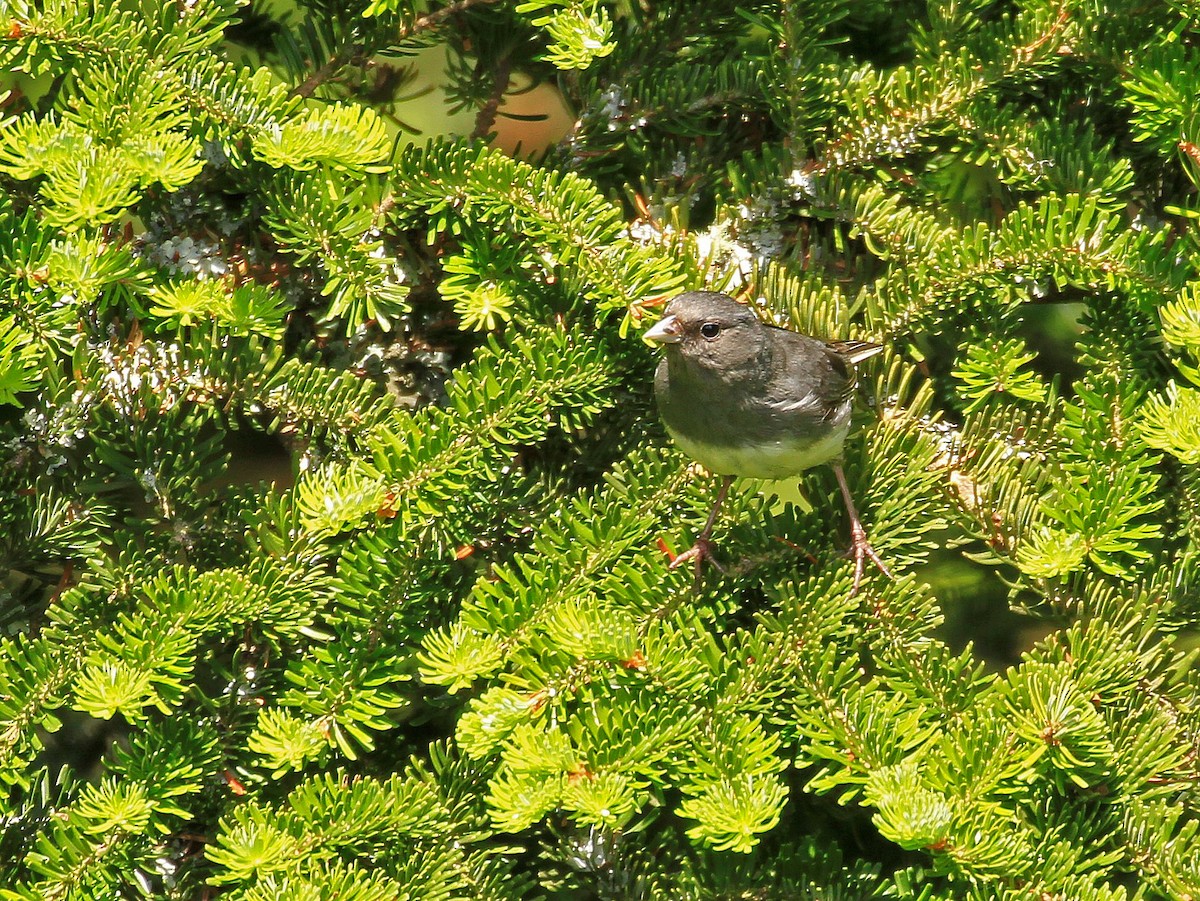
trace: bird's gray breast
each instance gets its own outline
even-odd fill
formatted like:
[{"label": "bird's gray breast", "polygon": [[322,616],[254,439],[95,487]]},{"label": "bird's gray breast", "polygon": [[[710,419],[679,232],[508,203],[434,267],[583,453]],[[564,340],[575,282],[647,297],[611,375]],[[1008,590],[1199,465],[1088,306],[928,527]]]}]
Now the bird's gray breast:
[{"label": "bird's gray breast", "polygon": [[837,457],[850,424],[850,400],[845,394],[833,391],[809,374],[769,371],[770,366],[726,371],[699,366],[678,355],[668,354],[659,364],[655,381],[656,396],[664,423],[679,448],[713,472],[768,479],[781,479]]}]

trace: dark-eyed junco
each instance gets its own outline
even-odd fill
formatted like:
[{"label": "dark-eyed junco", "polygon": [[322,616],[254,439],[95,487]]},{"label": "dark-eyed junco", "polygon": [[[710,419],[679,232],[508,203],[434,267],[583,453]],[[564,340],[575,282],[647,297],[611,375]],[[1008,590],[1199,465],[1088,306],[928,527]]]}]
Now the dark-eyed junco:
[{"label": "dark-eyed junco", "polygon": [[849,517],[855,568],[853,592],[858,592],[866,557],[891,578],[890,572],[869,543],[851,497],[839,456],[850,426],[856,364],[883,349],[868,342],[826,342],[761,322],[748,307],[721,293],[698,291],[681,294],[667,304],[662,319],[645,333],[643,339],[663,345],[665,352],[656,372],[655,393],[663,422],[677,445],[706,468],[725,477],[706,523],[692,548],[675,558],[672,567],[694,559],[698,577],[703,559],[711,559],[711,535],[716,516],[735,476],[779,480],[828,461],[833,467]]}]

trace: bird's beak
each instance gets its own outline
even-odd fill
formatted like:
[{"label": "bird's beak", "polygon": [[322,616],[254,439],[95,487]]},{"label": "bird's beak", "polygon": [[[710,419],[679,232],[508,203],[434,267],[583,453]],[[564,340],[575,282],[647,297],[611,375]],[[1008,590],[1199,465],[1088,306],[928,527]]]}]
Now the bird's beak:
[{"label": "bird's beak", "polygon": [[643,334],[642,338],[644,342],[655,344],[676,344],[682,340],[682,326],[678,319],[675,315],[667,315]]}]

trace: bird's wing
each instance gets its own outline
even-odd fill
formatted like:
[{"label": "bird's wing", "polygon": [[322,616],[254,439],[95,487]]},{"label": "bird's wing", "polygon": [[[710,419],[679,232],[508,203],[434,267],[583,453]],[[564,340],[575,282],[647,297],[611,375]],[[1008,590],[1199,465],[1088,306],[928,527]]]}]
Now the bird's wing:
[{"label": "bird's wing", "polygon": [[855,376],[850,357],[817,339],[785,330],[778,330],[775,334],[777,343],[770,396],[779,400],[771,405],[777,412],[828,418],[837,416],[853,393]]},{"label": "bird's wing", "polygon": [[844,358],[852,364],[856,365],[875,355],[884,349],[882,345],[870,342],[854,340],[834,341],[827,342],[827,347]]},{"label": "bird's wing", "polygon": [[784,401],[772,402],[768,404],[772,411],[781,414],[796,414],[811,413],[823,415],[828,405],[822,401],[821,397],[814,393],[808,393],[801,396],[793,396]]}]

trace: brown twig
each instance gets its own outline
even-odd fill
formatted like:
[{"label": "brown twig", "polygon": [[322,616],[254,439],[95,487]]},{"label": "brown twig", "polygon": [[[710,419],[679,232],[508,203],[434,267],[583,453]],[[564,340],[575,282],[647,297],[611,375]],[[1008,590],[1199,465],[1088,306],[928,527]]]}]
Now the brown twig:
[{"label": "brown twig", "polygon": [[350,62],[363,52],[363,45],[355,44],[332,55],[326,62],[299,85],[290,92],[290,96],[306,98],[310,97],[317,88],[331,77],[339,70]]},{"label": "brown twig", "polygon": [[[322,84],[329,79],[339,70],[363,54],[366,48],[360,44],[353,44],[331,56],[326,62],[299,85],[291,91],[291,96],[308,97]],[[441,25],[445,20],[474,6],[481,5],[490,5],[498,0],[458,0],[438,10],[429,13],[416,19],[410,24],[400,29],[398,35],[398,41],[402,41],[418,33]]]},{"label": "brown twig", "polygon": [[1178,144],[1179,149],[1196,165],[1200,165],[1200,147],[1194,143],[1186,141],[1180,141]]},{"label": "brown twig", "polygon": [[400,30],[400,39],[404,39],[421,31],[438,26],[446,19],[477,5],[489,5],[498,1],[496,0],[459,0],[417,19],[410,25]]},{"label": "brown twig", "polygon": [[477,140],[487,136],[495,122],[499,106],[508,86],[511,72],[511,62],[509,56],[504,56],[498,61],[494,74],[494,84],[488,100],[479,110],[476,117],[474,128],[470,136],[470,140]]}]

